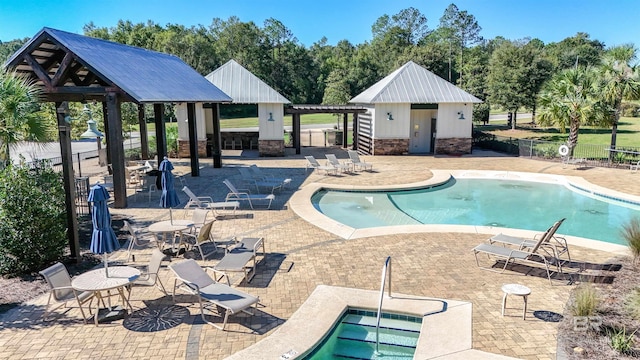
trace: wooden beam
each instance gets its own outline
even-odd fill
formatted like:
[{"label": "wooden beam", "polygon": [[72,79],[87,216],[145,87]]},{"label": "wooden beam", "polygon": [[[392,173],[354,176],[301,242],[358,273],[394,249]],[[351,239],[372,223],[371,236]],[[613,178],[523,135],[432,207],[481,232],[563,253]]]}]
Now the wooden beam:
[{"label": "wooden beam", "polygon": [[89,95],[87,94],[101,95],[105,95],[108,93],[121,93],[120,89],[114,87],[92,86],[57,86],[44,90],[49,93],[64,94],[82,94]]},{"label": "wooden beam", "polygon": [[353,144],[352,148],[353,150],[357,150],[358,148],[357,143],[358,145],[358,113],[353,113],[353,122],[352,126],[353,130]]},{"label": "wooden beam", "polygon": [[156,103],[154,106],[154,114],[156,133],[156,143],[158,166],[167,154],[166,139],[166,135],[163,116],[164,116],[164,104],[160,103]]},{"label": "wooden beam", "polygon": [[109,174],[112,175],[111,168],[111,147],[109,146],[110,142],[109,132],[108,109],[106,101],[105,102],[103,98],[102,102],[103,120],[105,131],[105,141],[107,145],[106,149],[107,155],[107,164],[109,164]]},{"label": "wooden beam", "polygon": [[71,129],[64,119],[68,111],[68,103],[58,102],[55,105],[57,110],[56,112],[63,169],[63,183],[65,191],[65,205],[67,224],[67,236],[69,243],[71,258],[76,262],[80,260],[80,256],[79,233],[77,217],[75,201],[76,195],[75,179],[73,169],[73,163],[71,145],[71,136],[70,138]]},{"label": "wooden beam", "polygon": [[46,88],[50,88],[52,86],[51,79],[48,74],[32,56],[28,53],[24,53],[23,56],[25,60],[32,70],[36,75],[44,84]]},{"label": "wooden beam", "polygon": [[144,104],[138,104],[138,117],[139,127],[141,146],[141,155],[142,159],[149,159],[149,153],[148,138],[146,122],[145,117],[145,108]]},{"label": "wooden beam", "polygon": [[348,135],[348,113],[344,113],[343,116],[343,132],[342,137],[343,135],[342,147],[345,148],[347,147]]},{"label": "wooden beam", "polygon": [[124,165],[125,167],[124,147],[123,143],[122,126],[119,95],[115,92],[111,92],[106,95],[107,111],[107,117],[109,124],[109,141],[108,145],[111,149],[111,164],[113,172],[114,204],[114,208],[127,208],[126,182]]},{"label": "wooden beam", "polygon": [[69,73],[71,69],[71,64],[74,59],[72,53],[66,53],[59,67],[51,81],[51,86],[57,87],[62,80],[62,84],[64,84]]},{"label": "wooden beam", "polygon": [[191,176],[195,177],[199,176],[199,162],[198,145],[197,128],[195,112],[195,103],[187,103],[187,119],[189,142],[190,159],[191,169]]},{"label": "wooden beam", "polygon": [[300,124],[300,114],[298,113],[293,113],[292,118],[292,127],[293,145],[297,154],[301,154],[300,129],[301,129]]},{"label": "wooden beam", "polygon": [[221,153],[222,149],[221,138],[220,115],[219,109],[221,104],[215,102],[212,106],[213,135],[212,144],[212,150],[213,164],[214,168],[222,168],[222,160]]}]

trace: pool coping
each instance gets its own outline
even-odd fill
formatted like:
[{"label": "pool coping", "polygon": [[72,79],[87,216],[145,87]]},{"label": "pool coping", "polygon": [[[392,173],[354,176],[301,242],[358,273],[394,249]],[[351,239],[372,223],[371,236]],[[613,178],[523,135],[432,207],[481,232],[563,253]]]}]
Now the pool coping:
[{"label": "pool coping", "polygon": [[[377,309],[379,296],[377,291],[323,285],[318,285],[307,299],[289,319],[271,335],[255,344],[230,356],[228,360],[256,358],[275,359],[296,359],[304,356],[322,341],[348,308]],[[472,350],[472,305],[470,302],[416,296],[392,293],[390,299],[385,292],[382,311],[404,314],[423,318],[414,358],[419,359],[444,358],[448,355]],[[473,350],[483,358],[512,359],[504,356]]]},{"label": "pool coping", "polygon": [[[293,194],[288,203],[290,207],[299,217],[324,230],[346,239],[350,239],[397,234],[452,232],[494,235],[505,232],[513,236],[532,237],[541,232],[521,229],[486,226],[462,225],[403,225],[356,229],[331,219],[315,209],[310,200],[314,193],[322,189],[333,190],[361,190],[365,191],[402,190],[418,189],[443,184],[453,178],[473,178],[519,180],[533,181],[566,185],[570,184],[589,191],[603,195],[634,202],[640,204],[640,197],[624,193],[593,184],[581,177],[534,173],[506,171],[462,170],[439,170],[431,169],[433,176],[428,180],[412,183],[404,184],[373,186],[330,184],[313,182],[307,185]],[[569,244],[624,255],[630,254],[627,246],[563,234]]]}]

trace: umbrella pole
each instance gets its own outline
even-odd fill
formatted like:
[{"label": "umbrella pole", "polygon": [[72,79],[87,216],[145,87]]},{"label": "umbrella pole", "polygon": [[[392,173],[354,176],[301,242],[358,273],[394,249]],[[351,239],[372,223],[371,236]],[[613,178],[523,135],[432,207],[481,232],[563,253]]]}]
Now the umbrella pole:
[{"label": "umbrella pole", "polygon": [[106,251],[103,255],[105,269],[105,273],[107,278],[109,277],[108,268],[107,254]]}]

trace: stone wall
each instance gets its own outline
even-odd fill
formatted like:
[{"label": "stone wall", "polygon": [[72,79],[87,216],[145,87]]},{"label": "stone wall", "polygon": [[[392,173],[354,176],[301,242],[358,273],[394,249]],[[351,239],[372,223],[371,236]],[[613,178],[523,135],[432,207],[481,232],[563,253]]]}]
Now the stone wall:
[{"label": "stone wall", "polygon": [[[183,140],[177,139],[178,149],[178,157],[183,158],[190,158],[189,141],[187,140]],[[198,140],[198,157],[206,157],[207,154],[206,151],[207,140]]]},{"label": "stone wall", "polygon": [[408,153],[409,145],[409,139],[373,139],[373,155],[400,155]]},{"label": "stone wall", "polygon": [[284,157],[284,140],[259,140],[258,143],[259,152],[260,156],[271,157]]},{"label": "stone wall", "polygon": [[471,154],[472,150],[472,138],[447,138],[445,139],[436,139],[434,150],[434,154],[460,155],[465,154]]}]

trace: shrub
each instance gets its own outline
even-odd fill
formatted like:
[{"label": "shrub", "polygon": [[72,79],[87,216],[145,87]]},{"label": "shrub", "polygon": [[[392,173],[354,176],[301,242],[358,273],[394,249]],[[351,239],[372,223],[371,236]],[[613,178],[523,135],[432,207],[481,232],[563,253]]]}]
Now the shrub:
[{"label": "shrub", "polygon": [[626,328],[615,330],[610,330],[608,333],[611,341],[611,345],[613,349],[623,354],[629,353],[634,345],[634,335],[637,330],[632,333],[627,335]]},{"label": "shrub", "polygon": [[640,104],[633,103],[627,102],[623,102],[622,105],[622,116],[627,117],[636,117],[640,116]]},{"label": "shrub", "polygon": [[594,315],[599,304],[599,298],[596,290],[593,286],[589,285],[582,285],[576,289],[574,302],[572,308],[572,314],[575,316],[590,316]]},{"label": "shrub", "polygon": [[558,156],[558,145],[554,144],[537,144],[535,145],[534,146],[534,153],[538,156],[547,159],[552,159]]},{"label": "shrub", "polygon": [[635,319],[640,319],[640,289],[636,287],[631,293],[625,300],[625,307],[629,314]]},{"label": "shrub", "polygon": [[65,195],[60,174],[41,164],[36,164],[32,169],[22,166],[9,166],[0,171],[0,274],[7,275],[14,275],[36,271],[41,269],[61,258],[67,245],[66,228]]},{"label": "shrub", "polygon": [[636,265],[640,256],[640,219],[636,217],[631,219],[628,223],[622,225],[621,233],[623,237],[626,241],[629,248],[633,256],[633,261],[634,265]]}]

